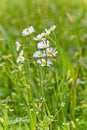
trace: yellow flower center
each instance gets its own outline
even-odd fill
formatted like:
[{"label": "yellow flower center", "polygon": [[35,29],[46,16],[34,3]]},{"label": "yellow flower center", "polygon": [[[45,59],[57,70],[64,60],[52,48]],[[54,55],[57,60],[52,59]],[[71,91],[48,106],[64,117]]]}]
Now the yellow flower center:
[{"label": "yellow flower center", "polygon": [[45,65],[46,65],[46,61],[43,61],[42,64]]},{"label": "yellow flower center", "polygon": [[53,52],[51,51],[46,52],[50,55],[53,55]]},{"label": "yellow flower center", "polygon": [[39,52],[38,57],[42,57],[44,55],[40,53]]}]

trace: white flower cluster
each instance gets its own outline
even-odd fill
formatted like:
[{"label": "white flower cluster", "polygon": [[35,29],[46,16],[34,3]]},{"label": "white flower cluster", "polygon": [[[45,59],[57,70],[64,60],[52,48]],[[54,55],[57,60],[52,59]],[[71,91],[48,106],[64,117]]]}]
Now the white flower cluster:
[{"label": "white flower cluster", "polygon": [[[24,51],[22,49],[19,53],[19,54],[16,61],[17,63],[22,62],[24,62],[24,58],[25,60],[24,55]],[[19,42],[17,40],[16,42],[16,51],[19,51],[21,46]]]},{"label": "white flower cluster", "polygon": [[[34,39],[36,41],[38,41],[37,46],[37,50],[33,55],[33,57],[38,58],[37,63],[41,65],[42,66],[48,66],[52,65],[53,61],[52,62],[52,57],[55,57],[56,56],[58,52],[54,48],[50,47],[50,42],[47,38],[47,35],[48,37],[51,33],[52,32],[57,28],[55,27],[57,26],[53,25],[48,29],[45,29],[43,33],[42,31],[42,33],[37,35]],[[23,49],[19,49],[21,48],[21,45],[17,40],[16,45],[16,51],[20,52],[19,53],[16,61],[18,63],[23,63],[25,59],[24,55],[24,51]],[[22,35],[22,36],[26,36],[31,34],[35,32],[35,30],[33,26],[29,26],[31,27],[28,27],[24,29],[23,28]]]},{"label": "white flower cluster", "polygon": [[39,41],[43,39],[45,37],[51,34],[51,32],[53,32],[56,28],[55,24],[54,26],[53,24],[49,29],[45,29],[45,31],[40,34],[37,35],[34,39],[35,41]]},{"label": "white flower cluster", "polygon": [[56,27],[55,25],[54,25],[49,28],[51,29],[45,29],[45,32],[42,33],[38,35],[33,39],[40,42],[37,43],[37,49],[38,49],[33,55],[33,57],[38,58],[40,59],[36,60],[38,61],[36,62],[42,66],[48,66],[52,65],[53,61],[52,63],[52,57],[55,57],[57,55],[58,51],[55,50],[57,49],[53,49],[55,48],[50,47],[50,41],[46,39],[46,36],[50,35],[52,31],[54,31]]},{"label": "white flower cluster", "polygon": [[[25,28],[24,30],[23,28],[22,35],[22,36],[26,36],[32,34],[34,31],[35,33],[35,30],[33,26],[32,26]],[[22,49],[19,53],[19,54],[16,61],[18,64],[19,62],[23,63],[25,59],[24,54],[24,50]],[[20,49],[21,45],[17,40],[16,42],[16,51],[19,51]],[[19,67],[20,69],[20,66]]]}]

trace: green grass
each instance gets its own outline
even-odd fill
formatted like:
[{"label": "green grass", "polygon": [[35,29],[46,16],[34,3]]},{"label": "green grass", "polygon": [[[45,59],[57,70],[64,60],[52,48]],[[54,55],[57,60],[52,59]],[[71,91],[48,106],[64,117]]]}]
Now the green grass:
[{"label": "green grass", "polygon": [[[75,130],[87,130],[87,4],[86,0],[72,0],[74,1],[66,0],[13,0],[0,0],[0,130]],[[52,47],[56,48],[58,50],[58,54],[53,65],[50,67],[41,67],[36,64],[36,60],[32,56],[36,49],[36,43],[33,39],[33,37],[42,32],[46,28],[48,28],[55,23],[56,27],[55,32],[50,35],[49,39]],[[20,41],[22,45],[25,52],[25,56],[27,60],[23,63],[22,71],[18,71],[18,65],[16,61],[18,54],[15,48],[15,41]],[[32,36],[22,37],[21,34],[22,30],[29,25],[33,25],[36,31]]]}]

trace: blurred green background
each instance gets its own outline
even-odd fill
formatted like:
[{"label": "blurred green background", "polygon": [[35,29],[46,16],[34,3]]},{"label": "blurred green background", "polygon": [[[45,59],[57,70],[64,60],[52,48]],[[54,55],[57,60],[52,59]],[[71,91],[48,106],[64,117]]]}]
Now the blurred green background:
[{"label": "blurred green background", "polygon": [[[24,28],[30,25],[34,25],[36,32],[36,34],[41,33],[44,28],[47,28],[54,24],[55,24],[57,28],[55,33],[56,33],[57,40],[59,45],[61,46],[63,50],[70,59],[71,60],[74,67],[79,60],[79,57],[83,57],[83,61],[87,53],[87,1],[77,0],[69,1],[71,0],[60,0],[62,1],[56,0],[0,0],[0,57],[2,58],[0,61],[0,88],[1,92],[0,93],[2,95],[4,95],[10,91],[7,91],[10,85],[10,80],[2,68],[3,65],[6,60],[6,57],[4,58],[2,57],[7,55],[7,56],[12,55],[12,58],[15,62],[17,56],[15,52],[15,41],[21,38],[21,33],[23,29]],[[82,62],[83,68],[87,70],[87,66],[86,63]],[[84,72],[82,69],[83,77],[86,77],[87,75],[84,70]],[[31,40],[28,42],[32,44],[32,41]],[[31,48],[28,48],[30,53],[31,49]],[[32,45],[32,50],[33,50],[34,45]],[[3,92],[6,91],[6,93]]]},{"label": "blurred green background", "polygon": [[[31,37],[29,39],[21,36],[22,30],[28,26],[33,25],[36,31],[34,35],[35,36],[43,31],[44,29],[49,27],[54,24],[56,25],[55,36],[56,34],[56,47],[59,53],[56,61],[54,65],[55,65],[52,71],[50,69],[48,76],[48,82],[47,86],[49,91],[48,94],[46,91],[47,100],[49,101],[48,105],[54,110],[51,112],[55,113],[55,110],[59,107],[56,101],[60,101],[60,97],[67,93],[67,99],[66,104],[70,104],[71,106],[67,105],[60,114],[64,112],[65,116],[64,118],[69,119],[74,115],[82,120],[77,124],[78,130],[86,130],[87,126],[87,115],[86,117],[87,109],[87,0],[31,0],[0,0],[0,101],[8,96],[12,96],[12,92],[17,92],[19,101],[23,101],[23,95],[21,98],[19,87],[21,83],[19,80],[19,75],[14,73],[13,73],[16,63],[16,59],[18,55],[15,49],[15,43],[18,39],[21,43],[28,46],[25,49],[27,54],[25,55],[32,59],[32,55],[35,50],[35,44]],[[31,83],[32,89],[31,95],[37,96],[38,90],[39,83],[35,81],[37,77],[35,75],[38,69],[31,63],[30,70],[30,74],[31,79],[29,79]],[[13,116],[17,114],[22,116],[24,113],[18,111],[18,105],[10,104],[16,107],[16,114],[13,113]],[[71,75],[69,82],[67,79],[67,74],[70,70],[70,77]],[[50,93],[53,94],[52,101],[54,105],[50,105],[51,100]],[[58,93],[56,92],[58,86],[62,92]],[[52,93],[51,87],[53,86],[56,91]],[[54,83],[51,84],[51,80],[52,78]],[[80,129],[78,126],[81,124]],[[28,75],[29,76],[28,72],[26,72]],[[60,117],[62,122],[61,115]],[[85,124],[85,127],[82,126]],[[54,97],[56,100],[55,102]],[[51,37],[54,38],[54,36]],[[28,81],[28,79],[25,80]],[[74,81],[74,85],[73,82],[71,82]],[[35,86],[35,91],[34,89]],[[74,105],[74,110],[73,108]],[[76,111],[76,116],[75,114]],[[68,117],[67,115],[68,112]],[[56,122],[55,125],[56,127]]]},{"label": "blurred green background", "polygon": [[[76,1],[76,0],[71,1],[69,0],[60,0],[62,1],[56,0],[9,0],[0,0],[0,57],[4,56],[2,55],[7,55],[12,54],[10,55],[15,55],[13,58],[15,61],[15,56],[16,56],[15,51],[15,42],[16,40],[21,38],[21,35],[22,29],[30,25],[32,25],[35,27],[36,33],[37,34],[41,32],[45,29],[43,28],[47,28],[54,24],[57,26],[56,33],[57,40],[60,45],[73,62],[74,63],[76,62],[75,57],[75,55],[79,56],[81,52],[81,48],[83,51],[83,55],[84,57],[87,53],[87,6],[87,1],[85,0],[84,1],[80,0]],[[5,80],[7,80],[8,79],[4,77],[6,76],[4,73],[2,69],[1,68],[0,77],[0,88],[5,88],[3,87],[9,86]],[[32,41],[28,41],[31,43],[32,43]],[[1,66],[3,65],[2,63]]]}]

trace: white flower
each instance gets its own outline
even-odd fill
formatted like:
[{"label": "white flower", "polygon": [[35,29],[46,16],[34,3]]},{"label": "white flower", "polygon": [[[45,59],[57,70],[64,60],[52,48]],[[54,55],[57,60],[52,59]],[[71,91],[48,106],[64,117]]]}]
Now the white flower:
[{"label": "white flower", "polygon": [[39,57],[37,58],[44,57],[45,56],[45,52],[43,52],[39,50],[37,51],[33,54],[33,57]]},{"label": "white flower", "polygon": [[52,25],[49,30],[52,32],[53,31],[57,28],[56,27],[55,25]]},{"label": "white flower", "polygon": [[18,52],[20,48],[20,44],[17,40],[16,42],[16,49]]},{"label": "white flower", "polygon": [[42,66],[49,66],[49,68],[52,63],[52,61],[48,59],[47,60],[45,59],[39,59],[41,60],[37,60],[37,63],[41,65]]},{"label": "white flower", "polygon": [[37,44],[37,48],[40,49],[48,48],[50,46],[49,42],[50,43],[49,41],[44,38],[43,37],[42,41]]},{"label": "white flower", "polygon": [[50,29],[45,29],[45,36],[51,35],[49,34],[51,33]]},{"label": "white flower", "polygon": [[34,39],[35,41],[39,41],[42,40],[43,36],[40,34],[38,34]]},{"label": "white flower", "polygon": [[49,47],[51,48],[47,48],[46,51],[47,56],[52,57],[52,56],[56,56],[58,52],[57,53],[56,49]]},{"label": "white flower", "polygon": [[47,33],[43,32],[42,33],[37,35],[34,39],[35,41],[39,41],[43,39],[43,38],[46,34]]},{"label": "white flower", "polygon": [[41,35],[43,38],[45,36],[45,32],[42,32]]},{"label": "white flower", "polygon": [[35,30],[33,26],[29,26],[31,27],[25,28],[22,32],[22,36],[26,36],[32,34],[34,31],[35,33]]},{"label": "white flower", "polygon": [[25,59],[23,55],[24,55],[24,51],[22,49],[21,52],[20,52],[18,57],[17,58],[16,62],[19,63],[20,62],[24,62],[24,58]]}]

